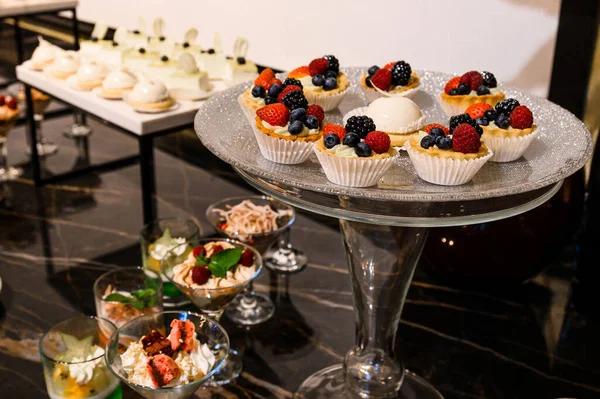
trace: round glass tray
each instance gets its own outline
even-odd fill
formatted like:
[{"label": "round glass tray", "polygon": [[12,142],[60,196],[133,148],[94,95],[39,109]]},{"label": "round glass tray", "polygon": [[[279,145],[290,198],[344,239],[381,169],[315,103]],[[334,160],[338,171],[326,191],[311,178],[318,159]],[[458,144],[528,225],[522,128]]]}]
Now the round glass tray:
[{"label": "round glass tray", "polygon": [[[398,162],[383,177],[377,186],[366,188],[351,188],[336,185],[328,181],[315,157],[299,165],[286,165],[273,163],[262,157],[250,126],[238,104],[237,98],[249,84],[245,83],[233,87],[215,95],[204,104],[195,117],[195,129],[203,144],[222,160],[259,178],[280,183],[289,187],[331,195],[380,201],[425,201],[430,202],[465,201],[508,196],[529,192],[557,183],[584,166],[592,152],[592,139],[589,131],[584,124],[568,111],[546,100],[518,90],[501,86],[507,97],[513,97],[532,109],[539,133],[521,159],[510,163],[497,163],[487,162],[471,182],[460,186],[439,186],[428,183],[418,178],[406,153],[402,151]],[[451,75],[432,71],[417,71],[421,79],[421,90],[411,98],[421,107],[429,123],[442,123],[447,125],[449,119],[435,100]],[[356,82],[366,69],[358,68],[344,69],[352,83],[349,93],[342,102],[339,110],[327,113],[326,121],[341,123],[343,115],[351,110],[368,104]]]}]

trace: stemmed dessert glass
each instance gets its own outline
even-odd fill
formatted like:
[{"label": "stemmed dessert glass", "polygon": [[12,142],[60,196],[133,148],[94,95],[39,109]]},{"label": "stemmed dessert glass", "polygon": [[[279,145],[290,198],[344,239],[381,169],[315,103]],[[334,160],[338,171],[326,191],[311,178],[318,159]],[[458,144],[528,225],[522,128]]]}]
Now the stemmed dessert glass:
[{"label": "stemmed dessert glass", "polygon": [[[136,318],[119,328],[108,340],[105,351],[105,358],[108,369],[130,387],[143,397],[151,399],[184,399],[192,397],[196,390],[212,378],[223,366],[227,358],[229,349],[229,339],[227,333],[217,322],[197,313],[181,311],[165,311],[144,315]],[[185,384],[170,387],[166,386],[159,388],[140,385],[129,381],[121,362],[121,354],[125,352],[130,343],[139,341],[142,337],[149,334],[154,330],[160,331],[164,336],[173,320],[188,320],[194,324],[197,338],[201,343],[207,345],[215,357],[215,362],[211,370],[201,378]]]},{"label": "stemmed dessert glass", "polygon": [[[265,196],[244,196],[227,198],[212,204],[206,209],[206,217],[220,235],[241,241],[255,248],[261,255],[265,254],[283,232],[295,221],[295,210],[290,206]],[[245,200],[250,200],[253,204],[261,206],[269,205],[274,211],[287,211],[288,215],[280,218],[277,228],[273,231],[251,234],[235,231],[228,231],[220,227],[224,221],[218,210],[225,210],[239,204]],[[259,294],[254,291],[252,282],[250,283],[244,292],[235,298],[225,311],[227,317],[237,324],[248,326],[264,323],[272,317],[275,311],[275,305],[267,295]]]},{"label": "stemmed dessert glass", "polygon": [[0,182],[14,180],[21,176],[23,172],[22,168],[9,167],[7,161],[7,139],[9,133],[12,129],[16,120],[16,118],[4,121],[0,121]]},{"label": "stemmed dessert glass", "polygon": [[[248,279],[242,283],[226,287],[204,288],[194,288],[182,285],[174,281],[174,267],[184,262],[188,255],[188,253],[177,255],[182,252],[175,248],[161,261],[162,273],[182,292],[187,295],[195,306],[205,315],[215,320],[219,321],[223,314],[226,307],[258,276],[262,269],[262,259],[259,253],[253,248],[240,242],[226,238],[218,239],[205,238],[197,240],[191,241],[186,244],[192,248],[199,246],[204,246],[206,243],[218,241],[230,243],[236,247],[251,250],[254,255],[254,264],[257,270]],[[241,357],[237,351],[231,348],[226,363],[220,371],[215,373],[209,385],[223,385],[228,383],[235,379],[241,373],[243,366]]]},{"label": "stemmed dessert glass", "polygon": [[303,252],[293,246],[291,242],[291,227],[282,232],[275,246],[271,248],[265,253],[264,258],[265,266],[269,269],[279,273],[296,273],[302,271],[308,263],[308,258]]}]

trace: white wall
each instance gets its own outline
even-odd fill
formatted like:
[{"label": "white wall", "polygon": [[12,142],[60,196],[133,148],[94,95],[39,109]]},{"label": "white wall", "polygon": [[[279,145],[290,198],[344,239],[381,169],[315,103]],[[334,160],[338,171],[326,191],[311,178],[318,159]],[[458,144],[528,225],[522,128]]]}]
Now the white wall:
[{"label": "white wall", "polygon": [[312,59],[325,54],[335,54],[344,66],[368,66],[403,59],[416,68],[462,73],[468,70],[490,70],[500,80],[543,96],[547,94],[551,71],[560,4],[559,0],[270,0],[80,0],[79,18],[92,22],[100,20],[112,26],[136,27],[138,16],[143,15],[149,20],[161,15],[165,19],[167,34],[180,40],[187,27],[195,26],[200,32],[200,44],[211,47],[214,31],[221,32],[224,47],[229,53],[236,36],[243,36],[250,42],[248,57],[259,63],[284,69],[307,64]]}]

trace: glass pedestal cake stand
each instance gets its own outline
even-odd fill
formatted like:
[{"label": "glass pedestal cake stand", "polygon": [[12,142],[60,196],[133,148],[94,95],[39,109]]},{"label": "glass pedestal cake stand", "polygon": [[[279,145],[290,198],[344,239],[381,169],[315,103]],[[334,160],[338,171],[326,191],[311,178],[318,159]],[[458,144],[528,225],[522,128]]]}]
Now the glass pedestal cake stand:
[{"label": "glass pedestal cake stand", "polygon": [[[226,162],[230,163],[245,180],[264,193],[298,208],[339,219],[347,254],[355,307],[356,335],[355,344],[346,355],[342,364],[329,367],[317,372],[304,381],[296,393],[296,398],[394,398],[417,399],[442,398],[441,394],[424,379],[406,370],[396,351],[396,334],[404,302],[429,229],[433,227],[466,225],[502,219],[522,213],[541,205],[553,196],[561,186],[562,180],[584,166],[592,151],[591,135],[585,126],[570,113],[550,102],[513,89],[501,87],[508,97],[517,98],[532,109],[539,130],[538,135],[521,159],[507,164],[487,163],[469,184],[447,187],[428,184],[417,177],[407,156],[402,153],[398,162],[382,178],[376,187],[352,188],[337,186],[327,180],[318,163],[312,160],[299,165],[284,165],[272,163],[262,158],[250,126],[237,104],[237,97],[249,84],[241,84],[212,97],[197,114],[195,124],[196,132],[206,147]],[[435,100],[450,75],[427,71],[417,71],[422,78],[421,90],[413,99],[420,106],[430,123],[447,123],[447,118]],[[339,111],[326,114],[327,120],[340,123],[344,113],[367,103],[354,82]],[[352,68],[344,70],[355,83],[366,69]]]}]

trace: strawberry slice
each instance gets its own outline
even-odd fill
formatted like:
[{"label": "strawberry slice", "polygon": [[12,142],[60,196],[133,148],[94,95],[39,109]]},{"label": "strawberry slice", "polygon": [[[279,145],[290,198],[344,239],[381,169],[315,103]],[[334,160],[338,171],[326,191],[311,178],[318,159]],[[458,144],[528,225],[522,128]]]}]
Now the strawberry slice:
[{"label": "strawberry slice", "polygon": [[273,71],[269,68],[265,68],[255,80],[254,82],[254,86],[261,86],[267,90],[268,90],[273,83],[273,79],[275,79],[275,75]]},{"label": "strawberry slice", "polygon": [[262,120],[268,123],[273,126],[285,126],[288,122],[289,115],[289,111],[287,107],[280,103],[270,104],[258,109],[255,114]]},{"label": "strawberry slice", "polygon": [[397,62],[391,62],[387,64],[382,68],[385,69],[389,71],[391,71],[393,67]]},{"label": "strawberry slice", "polygon": [[307,109],[307,116],[312,115],[316,117],[319,121],[319,122],[323,122],[325,115],[325,113],[323,109],[320,105],[316,104],[310,104]]},{"label": "strawberry slice", "polygon": [[340,139],[340,141],[342,141],[345,134],[346,134],[346,130],[343,126],[332,123],[327,123],[323,128],[323,136],[325,136],[329,134],[336,134]]},{"label": "strawberry slice", "polygon": [[288,73],[287,77],[298,78],[304,77],[310,75],[309,68],[308,66],[302,66],[293,70]]},{"label": "strawberry slice", "polygon": [[451,89],[457,89],[460,83],[460,77],[455,77],[450,80],[449,80],[445,86],[444,91],[447,94],[449,94]]}]

